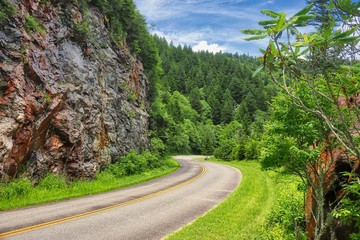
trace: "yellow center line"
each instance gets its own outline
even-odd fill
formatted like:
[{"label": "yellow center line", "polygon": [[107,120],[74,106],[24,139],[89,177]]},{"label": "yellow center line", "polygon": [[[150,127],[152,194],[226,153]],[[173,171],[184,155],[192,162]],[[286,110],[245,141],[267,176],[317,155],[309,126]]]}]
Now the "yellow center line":
[{"label": "yellow center line", "polygon": [[6,232],[0,234],[0,239],[16,235],[35,230],[47,227],[66,222],[82,218],[99,213],[107,211],[112,209],[117,208],[135,203],[151,198],[158,196],[171,191],[182,187],[189,184],[197,179],[206,173],[206,167],[202,164],[197,164],[202,167],[202,171],[194,177],[186,181],[172,187],[149,194],[148,195],[131,200],[121,203],[102,208],[79,214],[59,219],[39,224],[19,229]]}]

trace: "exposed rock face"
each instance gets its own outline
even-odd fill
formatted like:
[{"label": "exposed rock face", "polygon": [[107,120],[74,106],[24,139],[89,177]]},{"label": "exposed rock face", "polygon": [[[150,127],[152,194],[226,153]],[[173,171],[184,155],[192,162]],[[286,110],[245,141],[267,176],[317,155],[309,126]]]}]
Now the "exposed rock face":
[{"label": "exposed rock face", "polygon": [[[35,0],[17,1],[13,0],[20,10],[5,26],[0,26],[0,179],[12,178],[20,171],[31,176],[35,181],[43,176],[47,171],[65,173],[72,177],[81,177],[90,178],[103,166],[132,149],[139,149],[148,145],[147,133],[148,123],[147,80],[143,73],[142,64],[129,54],[127,50],[117,48],[110,38],[103,16],[95,9],[88,9],[89,31],[84,35],[74,29],[74,25],[79,24],[83,16],[74,5],[61,3],[62,6],[44,5]],[[29,28],[26,17],[30,15],[37,19],[44,31],[39,31]]]}]

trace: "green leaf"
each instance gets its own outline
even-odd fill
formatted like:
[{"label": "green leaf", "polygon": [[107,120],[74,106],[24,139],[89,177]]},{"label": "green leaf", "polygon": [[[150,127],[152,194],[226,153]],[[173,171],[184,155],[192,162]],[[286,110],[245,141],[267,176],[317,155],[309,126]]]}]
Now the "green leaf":
[{"label": "green leaf", "polygon": [[242,38],[247,41],[256,40],[263,39],[267,37],[269,35],[265,34],[263,35],[253,36],[245,38]]},{"label": "green leaf", "polygon": [[253,73],[252,77],[254,77],[258,75],[264,68],[264,65],[260,65],[262,66],[259,66],[255,72]]},{"label": "green leaf", "polygon": [[264,20],[259,22],[258,24],[262,26],[264,26],[272,24],[276,24],[277,22],[277,20],[273,19],[275,20]]},{"label": "green leaf", "polygon": [[280,16],[282,14],[273,11],[271,10],[261,10],[261,14],[262,13],[273,18],[276,18]]},{"label": "green leaf", "polygon": [[299,55],[300,56],[302,56],[309,52],[310,50],[311,49],[307,48],[306,49],[302,51]]},{"label": "green leaf", "polygon": [[292,35],[297,35],[297,36],[301,34],[294,26],[289,26],[289,28],[291,32]]},{"label": "green leaf", "polygon": [[295,24],[303,24],[307,22],[308,20],[313,19],[317,16],[313,15],[300,15],[302,16],[297,16],[297,22],[296,20]]},{"label": "green leaf", "polygon": [[262,49],[259,48],[259,51],[263,54],[267,53],[266,52],[266,50]]},{"label": "green leaf", "polygon": [[335,5],[334,0],[330,0],[330,5],[329,6],[331,10],[334,10],[335,9]]},{"label": "green leaf", "polygon": [[267,32],[265,30],[249,29],[243,29],[245,30],[240,30],[240,32],[244,34],[255,35],[261,35]]},{"label": "green leaf", "polygon": [[286,13],[282,12],[284,13],[281,13],[280,17],[275,28],[276,31],[280,31],[282,28],[285,22]]},{"label": "green leaf", "polygon": [[313,4],[311,4],[307,6],[295,14],[294,16],[299,16],[307,14],[312,8],[313,6]]},{"label": "green leaf", "polygon": [[299,41],[292,43],[292,46],[297,47],[304,47],[308,45],[306,42],[302,41]]},{"label": "green leaf", "polygon": [[335,40],[347,37],[353,34],[359,27],[360,26],[356,26],[356,27],[350,29],[346,31],[342,32],[339,30],[335,31],[333,34],[333,35],[332,39]]},{"label": "green leaf", "polygon": [[335,44],[332,45],[340,44],[355,43],[359,42],[360,38],[360,37],[356,36],[352,37],[349,37],[337,39],[336,40]]},{"label": "green leaf", "polygon": [[277,50],[273,41],[273,40],[270,39],[269,44],[269,45],[271,52],[272,55],[276,55],[277,51]]}]

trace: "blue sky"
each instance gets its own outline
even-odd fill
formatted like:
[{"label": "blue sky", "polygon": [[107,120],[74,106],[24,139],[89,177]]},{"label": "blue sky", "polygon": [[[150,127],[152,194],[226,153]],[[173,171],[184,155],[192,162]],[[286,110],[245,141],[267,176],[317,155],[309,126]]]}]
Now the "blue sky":
[{"label": "blue sky", "polygon": [[255,56],[260,55],[257,48],[266,46],[267,40],[262,40],[247,42],[243,40],[244,35],[240,33],[240,29],[253,28],[258,28],[257,23],[261,20],[267,19],[266,15],[261,15],[260,10],[265,9],[270,9],[276,11],[284,11],[288,14],[292,15],[306,6],[306,0],[134,0],[138,9],[145,17],[148,24],[153,24],[155,27],[151,32],[163,37],[177,45],[191,45],[194,51],[203,50],[207,50],[213,52],[234,52],[249,54]]}]

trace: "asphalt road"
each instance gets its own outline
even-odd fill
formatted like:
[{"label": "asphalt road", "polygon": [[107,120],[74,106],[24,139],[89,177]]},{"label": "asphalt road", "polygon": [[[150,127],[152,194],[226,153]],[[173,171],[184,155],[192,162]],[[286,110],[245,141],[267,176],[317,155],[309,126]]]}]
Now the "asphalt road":
[{"label": "asphalt road", "polygon": [[0,212],[0,238],[23,240],[74,240],[79,239],[83,240],[90,239],[101,240],[142,239],[159,239],[173,232],[204,214],[225,199],[237,186],[241,180],[241,174],[237,169],[227,166],[209,162],[192,160],[192,156],[177,156],[176,158],[181,164],[181,168],[170,175],[128,188],[90,196],[54,203],[10,211]]}]

